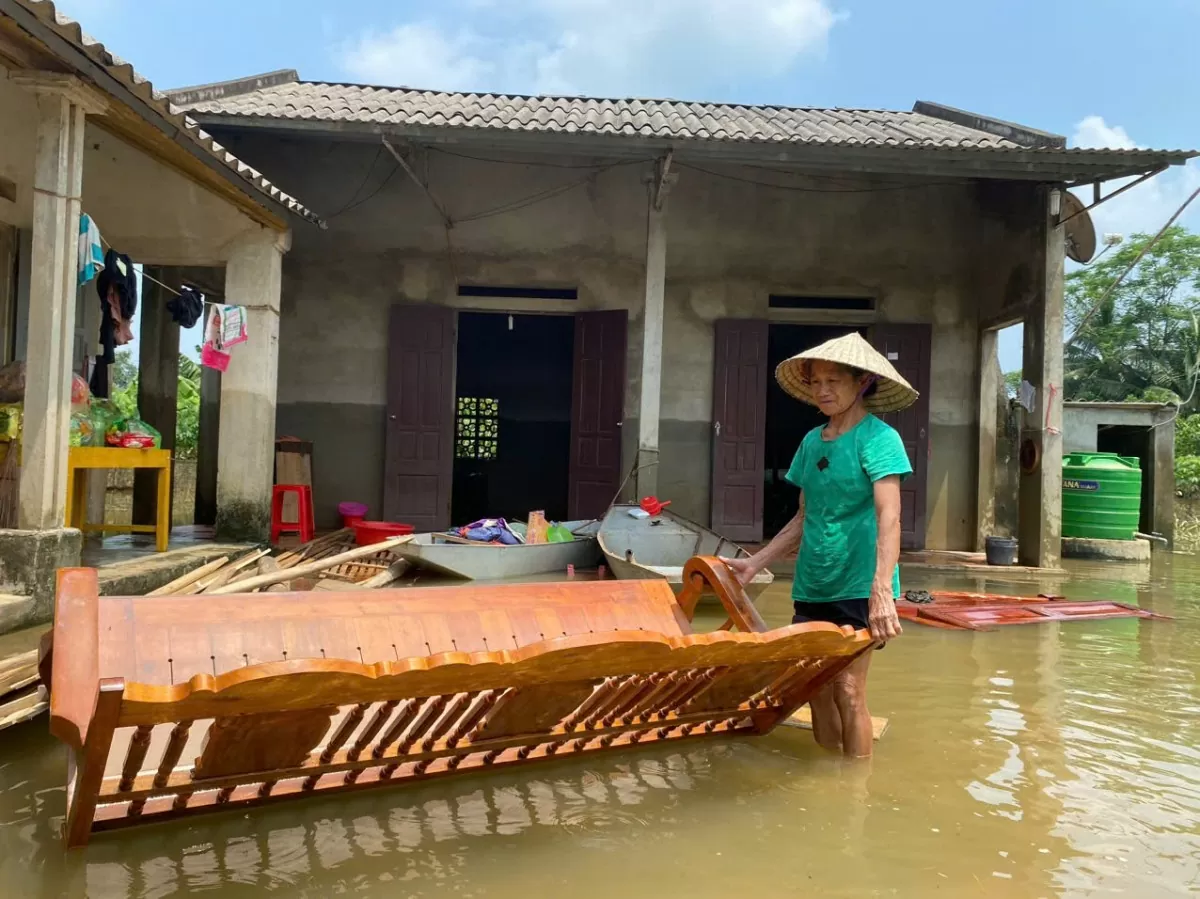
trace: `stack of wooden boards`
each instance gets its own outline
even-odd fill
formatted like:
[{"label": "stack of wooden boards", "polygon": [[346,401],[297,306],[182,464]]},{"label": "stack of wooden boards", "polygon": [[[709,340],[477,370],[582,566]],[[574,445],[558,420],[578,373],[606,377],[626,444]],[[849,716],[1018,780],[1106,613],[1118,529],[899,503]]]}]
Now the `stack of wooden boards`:
[{"label": "stack of wooden boards", "polygon": [[49,704],[47,688],[41,684],[38,668],[38,650],[35,648],[0,659],[0,730],[29,720],[47,709]]},{"label": "stack of wooden boards", "polygon": [[147,594],[151,596],[273,592],[365,588],[376,588],[391,585],[407,571],[408,564],[394,553],[395,548],[412,538],[400,537],[364,547],[355,546],[352,531],[342,530],[317,539],[278,556],[271,556],[268,549],[251,550],[236,558],[225,556],[212,561]]}]

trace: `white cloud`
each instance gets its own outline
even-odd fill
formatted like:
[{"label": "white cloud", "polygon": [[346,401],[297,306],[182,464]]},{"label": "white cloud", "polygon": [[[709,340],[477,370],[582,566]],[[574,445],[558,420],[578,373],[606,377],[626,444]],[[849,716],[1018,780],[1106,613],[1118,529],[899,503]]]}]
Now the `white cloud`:
[{"label": "white cloud", "polygon": [[[1194,161],[1183,167],[1173,167],[1096,208],[1091,214],[1099,240],[1105,233],[1118,233],[1128,237],[1135,233],[1156,233],[1183,202],[1200,184],[1200,166]],[[1095,148],[1134,149],[1140,147],[1122,126],[1108,124],[1102,116],[1091,115],[1080,121],[1073,136],[1073,146]],[[1179,221],[1194,228],[1200,224],[1200,201],[1196,201]],[[1105,183],[1104,192],[1108,195],[1134,179]],[[1093,201],[1092,190],[1086,189],[1079,192],[1080,199],[1087,205]]]},{"label": "white cloud", "polygon": [[341,57],[342,66],[355,79],[371,84],[417,87],[444,90],[483,90],[492,72],[492,64],[472,53],[479,40],[466,32],[448,34],[431,22],[418,22],[399,26],[387,32],[365,34],[354,44],[343,47]]},{"label": "white cloud", "polygon": [[356,79],[448,89],[483,89],[522,92],[630,96],[695,95],[697,90],[714,92],[719,100],[742,78],[775,78],[806,57],[823,55],[832,28],[843,17],[825,0],[526,0],[504,4],[486,0],[456,0],[447,14],[448,19],[473,22],[471,31],[429,20],[366,33],[341,51],[341,66]]}]

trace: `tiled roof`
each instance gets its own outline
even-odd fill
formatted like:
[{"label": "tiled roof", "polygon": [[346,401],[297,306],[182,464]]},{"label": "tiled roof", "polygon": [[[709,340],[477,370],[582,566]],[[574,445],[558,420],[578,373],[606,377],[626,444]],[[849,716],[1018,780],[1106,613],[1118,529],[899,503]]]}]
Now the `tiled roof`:
[{"label": "tiled roof", "polygon": [[457,129],[476,129],[631,136],[635,137],[736,142],[825,144],[848,146],[901,146],[1027,149],[1012,140],[915,112],[730,105],[662,100],[625,100],[439,92],[344,84],[293,82],[192,105],[194,114]]},{"label": "tiled roof", "polygon": [[135,71],[131,65],[107,50],[103,44],[83,33],[79,24],[56,10],[52,0],[15,0],[57,34],[80,50],[177,128],[182,136],[196,144],[244,182],[248,194],[268,200],[315,224],[323,224],[320,218],[295,198],[279,189],[261,173],[232,154],[199,127],[196,121],[171,107],[165,95],[157,91],[147,79]]}]

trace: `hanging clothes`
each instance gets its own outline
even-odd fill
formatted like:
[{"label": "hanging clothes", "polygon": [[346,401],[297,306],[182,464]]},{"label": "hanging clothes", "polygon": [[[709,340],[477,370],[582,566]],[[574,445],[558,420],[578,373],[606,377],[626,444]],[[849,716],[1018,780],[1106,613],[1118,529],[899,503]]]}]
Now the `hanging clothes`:
[{"label": "hanging clothes", "polygon": [[101,242],[100,232],[94,220],[86,213],[81,215],[80,222],[78,248],[78,280],[79,286],[83,286],[97,276],[104,267],[105,262]]},{"label": "hanging clothes", "polygon": [[104,267],[95,281],[102,309],[100,336],[102,354],[97,357],[90,384],[93,396],[104,398],[109,396],[108,367],[115,363],[115,347],[125,345],[133,340],[131,322],[137,308],[137,283],[132,260],[110,248],[104,259]]},{"label": "hanging clothes", "polygon": [[167,302],[167,308],[175,322],[184,328],[192,328],[199,319],[203,311],[203,297],[198,291],[186,286],[181,286],[178,295]]}]

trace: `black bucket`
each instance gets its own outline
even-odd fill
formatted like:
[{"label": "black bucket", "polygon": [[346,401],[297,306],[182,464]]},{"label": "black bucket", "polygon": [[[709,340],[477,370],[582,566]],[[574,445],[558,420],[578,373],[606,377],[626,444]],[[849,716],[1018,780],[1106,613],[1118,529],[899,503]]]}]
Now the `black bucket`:
[{"label": "black bucket", "polygon": [[1013,538],[990,536],[985,539],[986,560],[989,565],[996,566],[1011,566],[1016,563],[1018,542]]}]

